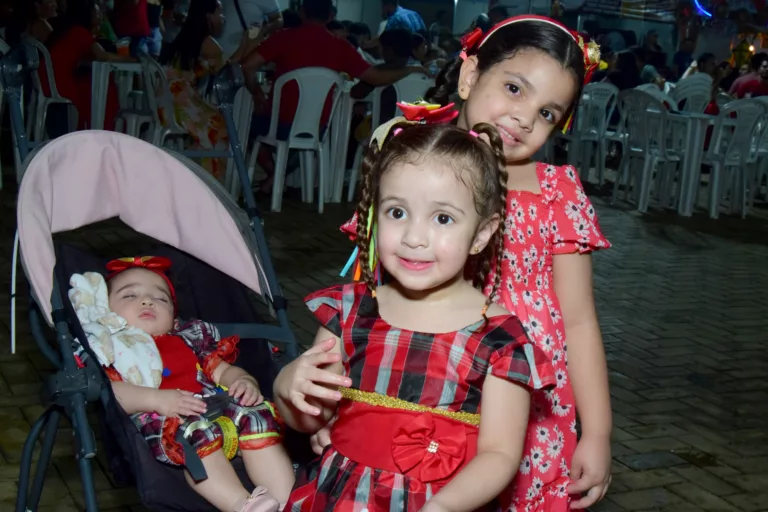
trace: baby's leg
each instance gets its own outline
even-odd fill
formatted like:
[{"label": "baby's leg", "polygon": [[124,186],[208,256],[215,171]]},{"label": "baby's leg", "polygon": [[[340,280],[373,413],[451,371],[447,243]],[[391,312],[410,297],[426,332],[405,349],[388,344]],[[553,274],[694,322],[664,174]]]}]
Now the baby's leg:
[{"label": "baby's leg", "polygon": [[242,485],[234,469],[224,454],[223,450],[220,449],[201,459],[208,478],[198,483],[194,481],[189,473],[185,469],[185,476],[188,483],[194,490],[218,509],[224,512],[237,512],[250,494]]},{"label": "baby's leg", "polygon": [[241,407],[237,405],[233,405],[226,410],[226,414],[236,422],[239,433],[239,445],[248,475],[253,484],[267,488],[272,496],[282,504],[287,501],[293,486],[295,478],[292,464],[282,444],[282,425],[272,404],[265,402],[255,407]]},{"label": "baby's leg", "polygon": [[264,448],[252,450],[242,450],[242,456],[248,476],[254,485],[266,487],[272,496],[282,504],[286,503],[293,487],[295,479],[293,467],[287,452],[281,443]]}]

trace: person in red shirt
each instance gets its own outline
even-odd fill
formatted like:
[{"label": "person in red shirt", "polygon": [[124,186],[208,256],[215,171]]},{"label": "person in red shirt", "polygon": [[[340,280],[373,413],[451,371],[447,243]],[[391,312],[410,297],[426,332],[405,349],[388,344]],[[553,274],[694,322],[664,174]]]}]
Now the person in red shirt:
[{"label": "person in red shirt", "polygon": [[147,4],[147,0],[115,0],[113,15],[113,26],[117,36],[120,38],[130,38],[130,54],[135,56],[137,51],[148,52],[149,37],[152,33],[149,21]]},{"label": "person in red shirt", "polygon": [[[94,32],[101,22],[101,13],[95,0],[70,0],[67,5],[67,9],[49,40],[48,45],[55,82],[59,94],[73,103],[78,112],[78,129],[85,129],[90,122],[91,112],[91,74],[83,71],[82,64],[93,61],[123,62],[134,59],[107,52],[97,41]],[[48,118],[48,134],[53,138],[68,133],[67,105],[51,105]],[[104,127],[108,130],[114,129],[114,119],[119,107],[116,89],[111,84],[108,89]],[[39,71],[43,92],[46,96],[51,96],[46,66],[41,66]]]},{"label": "person in red shirt", "polygon": [[[303,22],[301,26],[279,31],[260,45],[242,61],[248,87],[254,97],[255,114],[251,132],[252,137],[267,134],[270,128],[271,98],[266,99],[259,85],[253,78],[256,71],[268,63],[275,64],[275,81],[287,73],[306,67],[324,67],[360,80],[374,86],[389,85],[412,73],[425,71],[423,67],[414,66],[397,69],[381,69],[369,65],[349,42],[334,36],[325,26],[332,16],[332,0],[304,0],[302,7]],[[299,101],[298,84],[289,82],[282,90],[277,137],[284,139],[288,136]],[[261,184],[261,192],[271,191],[274,166],[268,148],[264,147],[258,161],[269,177]],[[327,100],[321,122],[323,127],[327,124],[332,104]]]},{"label": "person in red shirt", "polygon": [[761,69],[768,65],[768,54],[761,52],[752,56],[749,63],[750,71],[744,75],[737,78],[730,87],[728,93],[732,96],[743,97],[738,95],[739,88],[748,83],[759,79],[760,75]]},{"label": "person in red shirt", "polygon": [[[127,383],[112,365],[106,368],[117,400],[147,441],[156,459],[164,463],[176,466],[185,466],[184,452],[175,437],[179,429],[205,420],[200,416],[206,412],[206,402],[200,399],[200,394],[215,395],[220,386],[231,398],[224,407],[221,416],[232,421],[237,431],[236,442],[228,446],[221,426],[215,422],[194,430],[186,438],[199,455],[208,478],[196,483],[185,470],[186,480],[193,489],[218,509],[239,512],[276,512],[288,498],[295,479],[292,464],[282,445],[281,423],[271,404],[264,402],[255,378],[232,363],[236,360],[238,338],[234,336],[219,340],[214,327],[198,320],[182,322],[176,319],[176,294],[165,272],[172,263],[167,258],[146,256],[114,260],[106,266],[111,273],[107,276],[109,309],[130,325],[152,336],[163,363],[162,380],[158,389]],[[233,457],[239,447],[248,476],[258,486],[252,494],[244,488],[228,459]]]},{"label": "person in red shirt", "polygon": [[752,98],[762,96],[768,96],[768,61],[764,61],[760,66],[758,72],[758,78],[742,84],[737,88],[736,95],[739,98]]}]

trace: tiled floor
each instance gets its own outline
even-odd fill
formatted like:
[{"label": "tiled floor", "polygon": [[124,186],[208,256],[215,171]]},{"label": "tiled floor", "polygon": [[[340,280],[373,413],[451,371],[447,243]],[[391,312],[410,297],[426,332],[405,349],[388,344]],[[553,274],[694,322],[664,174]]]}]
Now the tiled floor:
[{"label": "tiled floor", "polygon": [[[602,225],[615,248],[595,256],[595,289],[611,374],[614,415],[614,483],[607,498],[593,510],[742,511],[768,511],[768,269],[768,220],[764,214],[744,221],[727,217],[714,222],[702,217],[683,219],[671,214],[656,213],[643,216],[607,206],[595,198]],[[20,451],[30,425],[41,411],[38,395],[41,378],[49,367],[31,342],[26,320],[20,315],[19,354],[9,354],[9,281],[15,198],[7,189],[0,194],[0,324],[0,510],[10,510],[15,499]],[[307,293],[338,281],[337,273],[349,254],[350,245],[335,228],[352,210],[347,205],[329,205],[322,217],[306,206],[289,201],[281,214],[267,214],[266,225],[273,256],[291,305],[292,318],[298,337],[309,343],[316,325],[302,307],[300,298]],[[70,431],[64,429],[60,435],[41,510],[52,511],[78,510],[82,501],[78,475],[71,455]],[[76,235],[98,250],[129,254],[138,237],[113,224],[105,224]],[[101,509],[141,511],[134,489],[116,489],[104,471],[103,457],[97,466],[96,479]],[[20,286],[20,303],[26,303],[25,285]]]}]

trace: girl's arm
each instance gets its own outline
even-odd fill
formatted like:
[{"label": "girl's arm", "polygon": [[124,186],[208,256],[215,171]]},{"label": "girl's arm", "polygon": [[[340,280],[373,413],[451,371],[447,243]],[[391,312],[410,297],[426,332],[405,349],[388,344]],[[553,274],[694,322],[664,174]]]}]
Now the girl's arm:
[{"label": "girl's arm", "polygon": [[559,301],[562,312],[568,349],[567,354],[567,366],[575,396],[577,409],[581,421],[583,436],[609,440],[612,427],[612,421],[606,359],[594,303],[592,275],[592,255],[575,253],[555,255],[553,259],[554,289]]},{"label": "girl's arm", "polygon": [[324,427],[335,413],[341,393],[336,389],[340,386],[351,386],[351,380],[343,375],[343,366],[341,360],[341,340],[322,326],[316,335],[313,347],[282,369],[274,383],[275,403],[282,417],[290,427],[300,432],[313,433]]},{"label": "girl's arm", "polygon": [[472,511],[492,501],[509,485],[515,475],[520,464],[527,426],[530,404],[530,395],[528,390],[517,384],[488,375],[482,388],[481,417],[477,454],[473,460],[429,501],[423,510],[427,512],[460,511]]},{"label": "girl's arm", "polygon": [[204,39],[200,51],[200,60],[207,63],[207,69],[209,73],[213,74],[217,73],[223,64],[223,53],[221,47],[216,40],[209,36]]}]

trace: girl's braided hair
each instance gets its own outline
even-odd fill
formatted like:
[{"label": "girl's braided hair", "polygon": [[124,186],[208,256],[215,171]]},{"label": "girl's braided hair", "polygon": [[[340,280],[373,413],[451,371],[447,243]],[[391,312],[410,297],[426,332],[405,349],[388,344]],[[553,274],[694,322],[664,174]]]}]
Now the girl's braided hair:
[{"label": "girl's braided hair", "polygon": [[[382,176],[395,165],[406,163],[418,165],[427,158],[438,158],[454,168],[459,179],[472,190],[477,214],[485,221],[499,214],[502,224],[506,214],[507,173],[502,141],[495,127],[486,123],[479,123],[472,128],[473,133],[487,136],[489,144],[481,138],[450,124],[415,124],[403,122],[392,126],[380,150],[376,144],[369,146],[363,159],[361,185],[361,199],[357,209],[357,244],[362,278],[371,291],[375,291],[374,272],[369,263],[372,231],[368,232],[369,215],[376,221],[379,184]],[[467,267],[467,276],[475,286],[482,289],[490,273],[492,262],[496,263],[494,281],[485,306],[490,305],[500,284],[500,268],[504,236],[503,228],[496,231],[483,251],[470,257]]]}]

